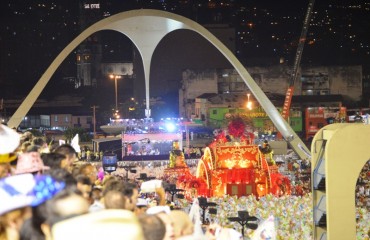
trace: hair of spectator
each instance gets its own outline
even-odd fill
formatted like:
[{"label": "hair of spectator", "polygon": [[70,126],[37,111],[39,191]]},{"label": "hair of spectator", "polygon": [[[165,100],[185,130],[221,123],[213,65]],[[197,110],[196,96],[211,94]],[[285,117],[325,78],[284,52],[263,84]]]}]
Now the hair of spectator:
[{"label": "hair of spectator", "polygon": [[66,156],[72,157],[72,156],[76,154],[76,153],[75,149],[70,145],[68,144],[64,144],[62,145],[61,145],[54,150],[54,152],[62,154]]}]

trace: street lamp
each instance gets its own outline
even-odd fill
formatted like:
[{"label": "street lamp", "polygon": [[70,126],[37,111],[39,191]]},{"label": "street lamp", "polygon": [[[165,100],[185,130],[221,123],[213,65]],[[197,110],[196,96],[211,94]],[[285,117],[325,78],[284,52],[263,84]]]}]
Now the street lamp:
[{"label": "street lamp", "polygon": [[250,95],[248,92],[247,97],[247,103],[246,108],[250,110],[252,110],[252,102],[250,100]]},{"label": "street lamp", "polygon": [[121,79],[121,76],[120,75],[112,74],[108,76],[111,78],[109,79],[114,79],[115,83],[115,109],[117,113],[118,107],[118,98],[117,83],[117,79]]}]

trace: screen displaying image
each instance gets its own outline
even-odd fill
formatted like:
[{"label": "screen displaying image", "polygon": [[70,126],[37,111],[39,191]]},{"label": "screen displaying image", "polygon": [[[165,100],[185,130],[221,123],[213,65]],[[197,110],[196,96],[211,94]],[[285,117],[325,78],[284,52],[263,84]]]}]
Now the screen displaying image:
[{"label": "screen displaying image", "polygon": [[102,160],[104,171],[108,172],[112,172],[116,170],[117,166],[117,155],[104,155],[102,159]]}]

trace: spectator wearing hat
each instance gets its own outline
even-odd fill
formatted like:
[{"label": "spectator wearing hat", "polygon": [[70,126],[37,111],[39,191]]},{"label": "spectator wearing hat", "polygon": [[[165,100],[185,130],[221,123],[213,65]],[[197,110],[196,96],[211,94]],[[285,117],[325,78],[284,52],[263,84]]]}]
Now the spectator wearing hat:
[{"label": "spectator wearing hat", "polygon": [[19,239],[19,232],[24,221],[32,216],[30,207],[36,207],[45,202],[64,187],[64,184],[56,181],[49,176],[39,175],[41,176],[34,176],[31,174],[22,174],[4,178],[0,180],[0,239],[14,240]]},{"label": "spectator wearing hat", "polygon": [[62,182],[57,181],[48,175],[40,175],[35,177],[35,186],[31,194],[35,196],[35,200],[31,203],[32,209],[32,217],[25,220],[20,231],[20,236],[21,240],[41,240],[46,239],[42,231],[41,226],[46,220],[48,214],[46,208],[47,201],[51,199],[56,194],[62,190],[66,185]]},{"label": "spectator wearing hat", "polygon": [[10,175],[11,173],[11,167],[10,163],[15,160],[17,156],[15,152],[18,147],[19,147],[20,143],[20,137],[18,133],[6,126],[2,124],[0,124],[0,178],[3,178]]},{"label": "spectator wearing hat", "polygon": [[0,179],[0,239],[10,240],[15,239],[19,239],[19,231],[25,219],[29,218],[31,215],[30,206],[33,199],[32,196],[27,196],[28,193],[31,192],[34,185],[33,178],[32,174],[26,174],[18,176],[12,176]]},{"label": "spectator wearing hat", "polygon": [[138,216],[145,213],[148,208],[148,203],[146,199],[142,198],[138,198],[137,204],[136,205],[135,214]]},{"label": "spectator wearing hat", "polygon": [[35,175],[40,174],[41,174],[46,170],[50,169],[50,167],[44,165],[39,152],[27,152],[29,153],[24,153],[18,156],[18,158],[16,168],[14,173],[17,174],[31,173]]},{"label": "spectator wearing hat", "polygon": [[138,220],[133,212],[125,210],[107,209],[105,210],[99,211],[82,215],[58,222],[52,228],[52,239],[55,240],[78,239],[98,239],[121,240],[144,240],[143,232]]},{"label": "spectator wearing hat", "polygon": [[[160,205],[158,206],[162,206],[166,205],[166,199],[165,190],[162,183],[162,180],[151,180],[149,181],[143,182],[140,187],[141,193],[153,193],[155,192],[158,197],[158,199],[152,199],[152,201],[148,204],[152,206]],[[152,203],[155,202],[155,204]]]}]

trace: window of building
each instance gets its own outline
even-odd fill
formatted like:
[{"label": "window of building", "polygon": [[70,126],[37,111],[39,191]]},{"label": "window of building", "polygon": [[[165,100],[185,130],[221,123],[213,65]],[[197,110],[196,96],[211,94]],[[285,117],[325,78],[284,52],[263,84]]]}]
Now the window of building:
[{"label": "window of building", "polygon": [[69,122],[69,120],[68,116],[65,116],[65,122]]},{"label": "window of building", "polygon": [[92,118],[93,117],[87,117],[87,122],[88,124],[92,124],[93,123]]},{"label": "window of building", "polygon": [[217,114],[217,110],[215,108],[213,111],[212,109],[212,114],[216,115]]},{"label": "window of building", "polygon": [[58,116],[56,114],[54,117],[54,122],[58,122]]}]

